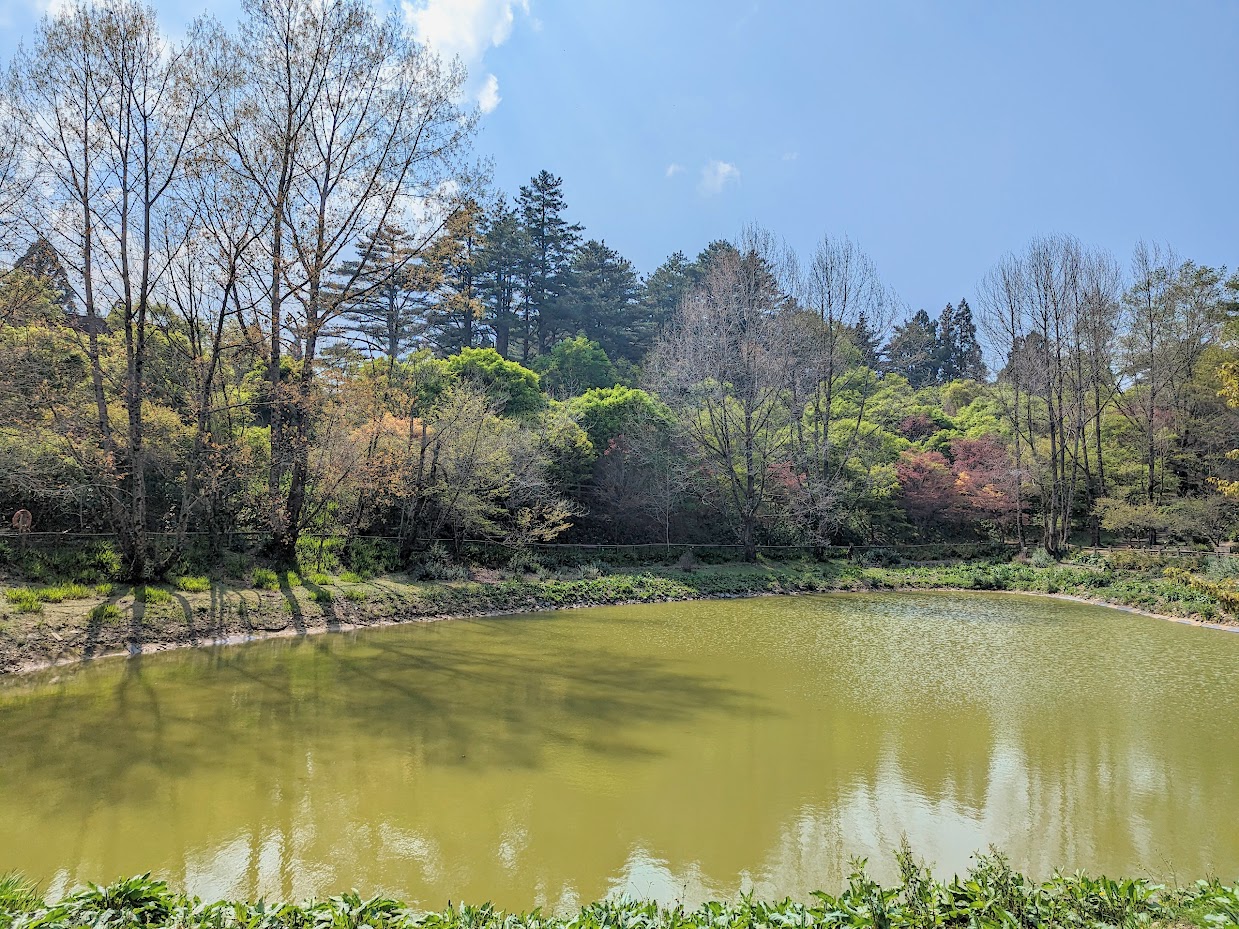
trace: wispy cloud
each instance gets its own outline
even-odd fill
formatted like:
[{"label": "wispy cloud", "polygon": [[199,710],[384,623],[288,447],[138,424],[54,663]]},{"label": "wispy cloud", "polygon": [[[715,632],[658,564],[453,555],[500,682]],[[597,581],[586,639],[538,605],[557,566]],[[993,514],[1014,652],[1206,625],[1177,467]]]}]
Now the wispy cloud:
[{"label": "wispy cloud", "polygon": [[[72,0],[30,0],[26,4],[18,3],[12,4],[12,7],[19,9],[24,6],[34,12],[36,16],[57,16],[70,10],[73,5]],[[0,13],[8,13],[10,4],[0,2]]]},{"label": "wispy cloud", "polygon": [[496,108],[501,100],[498,89],[498,78],[493,74],[488,74],[486,79],[478,93],[477,99],[480,110],[484,113],[490,113]]},{"label": "wispy cloud", "polygon": [[673,162],[666,167],[665,172],[665,177],[670,178],[684,171],[683,165]]},{"label": "wispy cloud", "polygon": [[782,156],[782,160],[786,162],[795,161],[799,158],[799,151],[787,151]]},{"label": "wispy cloud", "polygon": [[510,36],[518,14],[529,15],[529,0],[402,0],[401,6],[406,21],[411,25],[419,39],[446,58],[458,57],[469,71],[469,91],[483,112],[491,112],[500,102],[498,76],[483,70],[482,65],[486,52],[505,43]]},{"label": "wispy cloud", "polygon": [[740,178],[740,169],[734,164],[716,159],[710,161],[702,168],[698,186],[699,192],[705,196],[714,196],[719,194],[730,184],[737,183]]}]

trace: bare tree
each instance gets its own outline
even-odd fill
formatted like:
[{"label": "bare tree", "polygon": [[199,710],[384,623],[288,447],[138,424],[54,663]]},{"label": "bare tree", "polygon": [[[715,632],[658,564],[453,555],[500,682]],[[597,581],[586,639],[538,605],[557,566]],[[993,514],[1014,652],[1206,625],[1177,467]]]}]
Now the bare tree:
[{"label": "bare tree", "polygon": [[[1150,505],[1160,502],[1165,467],[1160,470],[1169,446],[1169,435],[1182,417],[1188,387],[1204,350],[1217,336],[1220,323],[1221,277],[1216,271],[1180,260],[1170,248],[1139,242],[1132,257],[1131,285],[1123,296],[1123,335],[1119,343],[1125,384],[1120,407],[1127,419],[1142,433],[1145,501]],[[1149,542],[1155,541],[1155,531],[1150,529]]]},{"label": "bare tree", "polygon": [[[205,138],[187,167],[186,179],[178,193],[176,226],[187,234],[165,243],[170,265],[157,293],[171,313],[162,319],[170,349],[181,354],[190,387],[182,414],[193,423],[193,440],[185,463],[180,505],[175,524],[178,540],[183,541],[192,521],[208,526],[214,533],[224,530],[224,503],[232,488],[228,479],[241,467],[235,447],[237,400],[229,395],[225,370],[231,356],[252,349],[244,337],[246,320],[254,313],[256,299],[251,286],[259,258],[257,244],[266,231],[266,215],[255,210],[236,174],[220,163],[221,151]],[[228,61],[214,55],[210,60],[215,68],[230,68]]]},{"label": "bare tree", "polygon": [[872,378],[852,378],[859,391],[848,397],[854,412],[845,422],[836,423],[836,403],[844,379],[864,364],[854,340],[859,330],[885,331],[889,327],[895,302],[869,257],[851,239],[823,237],[796,288],[804,313],[799,330],[796,376],[790,381],[796,470],[800,476],[792,503],[794,516],[816,545],[829,544],[840,522],[852,472],[848,465],[863,435],[866,400],[876,381]]},{"label": "bare tree", "polygon": [[768,238],[750,233],[739,249],[719,254],[710,264],[700,285],[688,293],[675,319],[657,345],[647,366],[657,391],[679,413],[691,446],[708,475],[718,482],[747,560],[755,560],[758,524],[771,495],[771,467],[785,459],[789,443],[787,391],[793,355],[793,337],[786,312],[787,294],[779,282],[780,254]]},{"label": "bare tree", "polygon": [[[1123,272],[1118,262],[1107,252],[1093,251],[1086,253],[1082,268],[1082,289],[1079,320],[1079,349],[1076,353],[1076,375],[1086,395],[1087,418],[1092,429],[1086,428],[1082,440],[1082,466],[1086,476],[1091,512],[1098,501],[1108,494],[1102,439],[1103,420],[1107,411],[1113,407],[1119,395],[1119,387],[1115,371],[1116,343],[1120,314],[1120,297],[1123,286]],[[1094,514],[1090,523],[1093,545],[1100,544],[1100,518]],[[1090,437],[1092,441],[1092,457],[1089,448]]]},{"label": "bare tree", "polygon": [[[245,21],[231,51],[245,77],[224,98],[215,118],[236,170],[250,187],[256,207],[265,213],[266,274],[263,325],[267,334],[266,366],[271,405],[272,454],[268,478],[269,509],[276,553],[290,557],[303,522],[317,354],[372,258],[360,253],[351,277],[331,287],[330,275],[361,236],[400,219],[416,206],[426,213],[442,212],[476,119],[457,104],[464,71],[458,66],[446,67],[413,40],[395,15],[381,19],[364,0],[333,0],[312,4],[299,0],[247,0]],[[293,356],[297,371],[285,371],[286,347]]]},{"label": "bare tree", "polygon": [[0,257],[12,254],[21,238],[21,205],[28,193],[32,175],[23,144],[23,130],[20,120],[7,96],[3,94],[0,98]]},{"label": "bare tree", "polygon": [[[1087,250],[1072,236],[1057,236],[1035,239],[1022,255],[1008,255],[987,276],[981,284],[982,326],[992,351],[1005,361],[999,380],[1006,389],[999,394],[1013,437],[1019,492],[1018,510],[1023,511],[1023,487],[1026,481],[1035,484],[1042,517],[1042,545],[1051,553],[1060,550],[1070,538],[1072,517],[1080,502],[1081,487],[1092,492],[1096,486],[1088,460],[1089,426],[1099,443],[1101,415],[1115,394],[1106,351],[1094,351],[1100,341],[1112,338],[1118,280],[1114,260],[1104,253]],[[1019,539],[1024,543],[1021,519]]]},{"label": "bare tree", "polygon": [[1017,540],[1022,549],[1026,544],[1023,527],[1025,469],[1026,444],[1021,426],[1021,412],[1026,396],[1024,371],[1014,364],[1016,352],[1026,339],[1025,308],[1025,269],[1021,259],[1009,253],[986,276],[980,284],[982,332],[992,351],[1006,363],[1000,374],[1000,379],[1011,390],[1008,397],[1004,391],[998,394],[1002,410],[1011,428],[1013,442],[1016,497],[1016,522]]},{"label": "bare tree", "polygon": [[[32,49],[18,53],[10,74],[9,88],[13,109],[26,128],[29,154],[38,174],[29,215],[47,219],[47,235],[65,259],[87,318],[85,346],[90,362],[105,492],[129,573],[134,579],[148,576],[152,568],[147,507],[147,456],[143,415],[153,294],[167,269],[167,243],[181,235],[169,205],[188,157],[195,123],[214,88],[195,67],[193,46],[171,44],[160,32],[152,10],[120,0],[110,0],[43,20]],[[122,370],[115,375],[103,357],[100,340],[105,318],[119,333],[124,356]],[[126,422],[118,431],[109,414],[108,399],[113,391],[124,409]]]}]

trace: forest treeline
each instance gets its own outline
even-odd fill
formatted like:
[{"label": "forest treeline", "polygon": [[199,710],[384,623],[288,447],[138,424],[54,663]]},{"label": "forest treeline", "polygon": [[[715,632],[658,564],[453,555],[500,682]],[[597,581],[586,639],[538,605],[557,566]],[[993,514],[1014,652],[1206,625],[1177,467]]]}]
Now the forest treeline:
[{"label": "forest treeline", "polygon": [[35,529],[114,532],[133,578],[163,573],[192,539],[221,539],[238,530],[265,534],[273,557],[292,557],[303,532],[393,536],[407,552],[432,540],[740,543],[751,558],[759,544],[828,545],[951,538],[1004,538],[1058,552],[1074,540],[1110,537],[1218,543],[1239,529],[1233,489],[1239,392],[1233,329],[1239,278],[1141,243],[1126,264],[1067,235],[1041,238],[1005,258],[957,304],[910,314],[862,250],[846,237],[826,236],[811,254],[797,255],[772,234],[755,229],[670,258],[648,275],[572,220],[560,178],[541,170],[512,196],[491,189],[471,153],[477,114],[462,103],[463,70],[420,47],[397,18],[382,19],[365,0],[248,0],[235,29],[202,19],[175,42],[139,4],[107,0],[48,17],[7,67],[0,120],[0,472],[0,508],[30,510]]}]

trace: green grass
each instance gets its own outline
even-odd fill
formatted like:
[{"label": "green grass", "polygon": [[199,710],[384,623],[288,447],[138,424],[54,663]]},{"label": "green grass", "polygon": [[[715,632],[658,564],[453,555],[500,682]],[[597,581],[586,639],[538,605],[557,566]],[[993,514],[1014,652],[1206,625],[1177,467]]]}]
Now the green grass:
[{"label": "green grass", "polygon": [[558,917],[540,912],[507,913],[490,905],[450,907],[438,912],[421,912],[398,900],[379,896],[363,899],[355,891],[303,903],[224,901],[209,904],[176,892],[148,874],[72,891],[54,902],[45,902],[35,886],[14,874],[0,879],[0,927],[27,925],[71,929],[105,926],[175,926],[181,929],[216,929],[235,926],[394,929],[765,929],[935,929],[942,926],[1035,929],[1054,927],[1130,927],[1164,925],[1222,927],[1239,923],[1239,891],[1216,880],[1202,880],[1183,888],[1168,888],[1142,879],[1094,877],[1079,872],[1038,882],[1017,873],[999,853],[979,856],[970,871],[949,881],[937,879],[910,855],[905,844],[898,854],[900,882],[886,887],[868,877],[863,860],[856,863],[845,887],[837,894],[819,891],[802,901],[761,902],[748,895],[736,901],[705,903],[693,909],[619,898],[586,904],[577,912]]},{"label": "green grass", "polygon": [[57,604],[67,600],[87,599],[94,595],[93,589],[79,583],[68,583],[59,585],[35,588],[32,592],[41,602]]},{"label": "green grass", "polygon": [[205,592],[210,590],[210,579],[204,576],[198,576],[186,575],[175,578],[174,583],[178,590],[186,592]]},{"label": "green grass", "polygon": [[42,896],[37,885],[17,873],[0,874],[0,925],[7,925],[14,916],[32,912],[43,905]]},{"label": "green grass", "polygon": [[363,602],[367,599],[368,595],[365,590],[354,588],[352,588],[345,591],[344,594],[345,599],[352,602]]},{"label": "green grass", "polygon": [[12,588],[5,591],[6,599],[15,609],[19,613],[41,613],[43,609],[43,603],[33,590],[26,588]]},{"label": "green grass", "polygon": [[251,574],[253,588],[263,590],[279,590],[279,578],[275,571],[265,568],[255,568]]},{"label": "green grass", "polygon": [[349,570],[345,570],[339,576],[339,581],[346,583],[360,583],[367,579],[356,572]]},{"label": "green grass", "polygon": [[302,585],[302,581],[297,572],[290,570],[279,572],[264,568],[255,568],[252,573],[252,585],[255,589],[272,590],[278,590],[284,587],[294,587]]},{"label": "green grass", "polygon": [[305,575],[305,581],[316,586],[323,586],[333,584],[336,579],[330,575],[323,573],[313,572]]},{"label": "green grass", "polygon": [[170,592],[162,588],[147,585],[137,587],[134,592],[135,600],[145,603],[149,605],[162,603],[171,601],[172,595]]},{"label": "green grass", "polygon": [[335,597],[330,590],[318,589],[310,592],[308,596],[313,601],[323,605],[331,603]]},{"label": "green grass", "polygon": [[98,604],[90,610],[89,617],[90,621],[95,622],[116,622],[120,620],[122,615],[119,607],[114,604]]}]

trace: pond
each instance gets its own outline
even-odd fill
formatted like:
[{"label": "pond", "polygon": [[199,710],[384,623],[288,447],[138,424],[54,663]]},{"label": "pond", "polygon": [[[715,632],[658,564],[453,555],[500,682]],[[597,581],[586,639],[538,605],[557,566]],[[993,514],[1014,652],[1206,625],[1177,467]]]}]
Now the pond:
[{"label": "pond", "polygon": [[687,903],[753,890],[766,899],[841,887],[853,857],[869,857],[871,873],[889,879],[901,834],[942,874],[960,871],[991,842],[1037,876],[1061,868],[1180,879],[1239,876],[1239,636],[1065,601],[1009,595],[935,593],[785,597],[621,607],[412,625],[101,662],[0,682],[0,872],[18,868],[56,893],[76,884],[150,870],[199,896],[298,898],[348,889],[390,893],[429,908],[460,900],[562,910],[613,892]]}]

